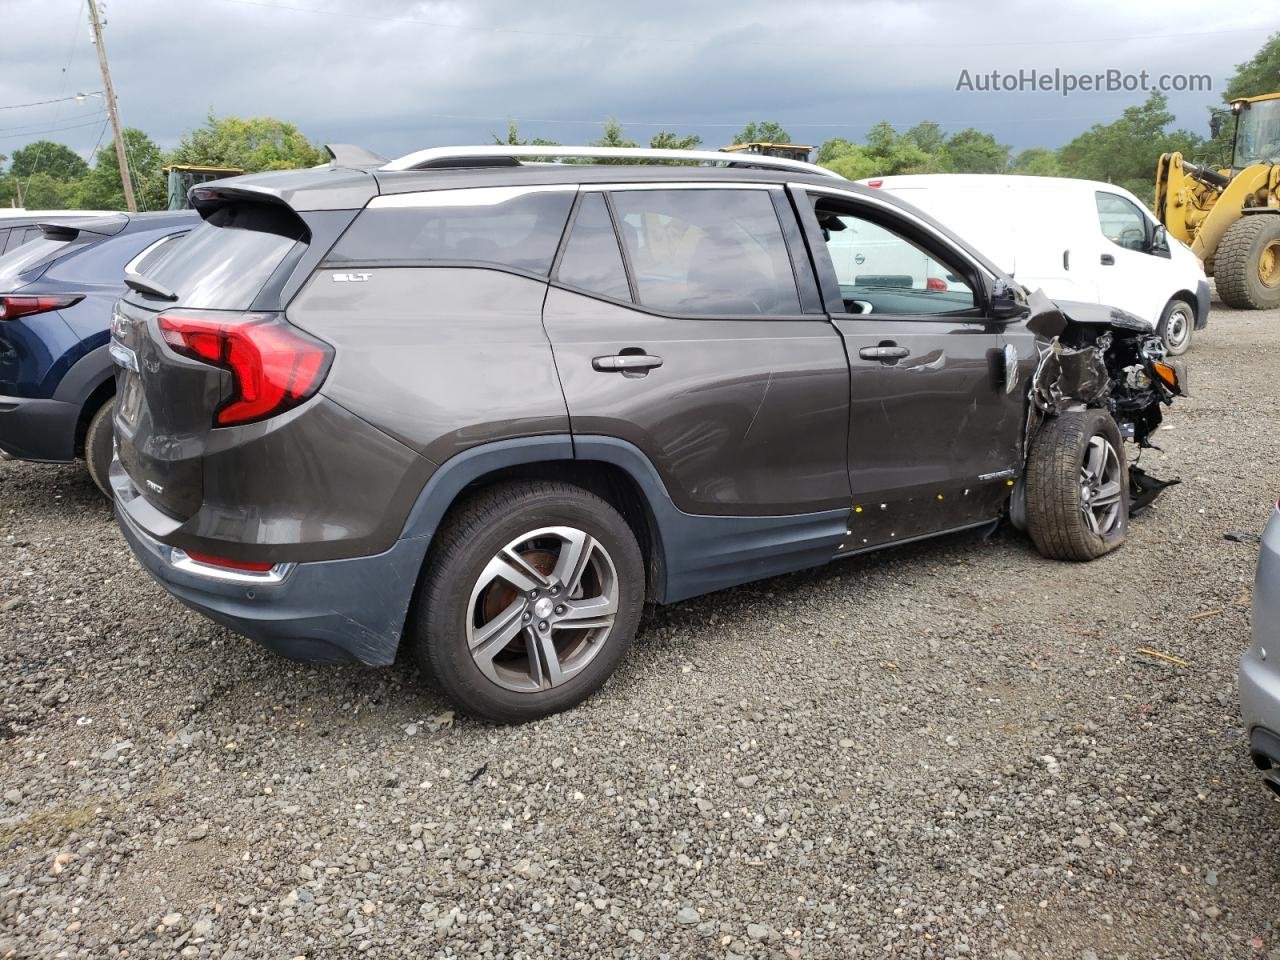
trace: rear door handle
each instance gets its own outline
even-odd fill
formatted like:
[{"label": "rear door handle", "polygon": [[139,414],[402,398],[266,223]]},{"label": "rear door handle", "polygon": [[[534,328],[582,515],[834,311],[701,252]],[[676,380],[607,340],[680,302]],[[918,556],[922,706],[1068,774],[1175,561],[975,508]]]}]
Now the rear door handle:
[{"label": "rear door handle", "polygon": [[1101,265],[1115,265],[1115,259],[1113,255],[1109,254],[1101,254]]},{"label": "rear door handle", "polygon": [[644,354],[625,354],[596,357],[592,359],[592,366],[594,370],[602,372],[644,372],[662,366],[664,361],[661,357]]},{"label": "rear door handle", "polygon": [[864,347],[859,350],[859,357],[863,359],[886,361],[906,358],[910,353],[909,348],[895,345],[883,345],[874,347]]}]

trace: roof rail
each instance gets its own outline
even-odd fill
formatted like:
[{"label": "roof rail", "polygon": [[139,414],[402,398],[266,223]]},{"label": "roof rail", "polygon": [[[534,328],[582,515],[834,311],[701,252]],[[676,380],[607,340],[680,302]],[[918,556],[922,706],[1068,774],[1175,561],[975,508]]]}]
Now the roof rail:
[{"label": "roof rail", "polygon": [[430,148],[413,152],[384,164],[380,169],[389,171],[430,169],[444,167],[513,165],[519,158],[538,159],[562,158],[623,159],[654,161],[692,161],[723,166],[786,170],[843,179],[839,174],[815,164],[791,159],[752,154],[697,150],[546,145],[484,145]]}]

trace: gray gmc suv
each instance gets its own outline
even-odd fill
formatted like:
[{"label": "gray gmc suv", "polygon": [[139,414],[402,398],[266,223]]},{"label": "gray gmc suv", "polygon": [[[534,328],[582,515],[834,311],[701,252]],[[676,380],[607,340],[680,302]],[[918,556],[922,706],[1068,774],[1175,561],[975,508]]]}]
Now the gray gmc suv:
[{"label": "gray gmc suv", "polygon": [[425,150],[388,163],[353,148],[335,148],[328,168],[246,176],[192,189],[203,222],[147,277],[131,276],[113,319],[118,457],[110,473],[120,524],[139,561],[186,605],[291,657],[391,664],[402,644],[463,710],[504,723],[567,709],[599,687],[627,653],[645,602],[665,603],[900,543],[1012,519],[1047,557],[1087,561],[1122,543],[1131,509],[1146,505],[1162,485],[1127,463],[1126,441],[1146,446],[1180,380],[1141,320],[1104,306],[1055,303],[1023,289],[960,240],[911,206],[803,163],[751,155],[575,148],[468,147]]}]

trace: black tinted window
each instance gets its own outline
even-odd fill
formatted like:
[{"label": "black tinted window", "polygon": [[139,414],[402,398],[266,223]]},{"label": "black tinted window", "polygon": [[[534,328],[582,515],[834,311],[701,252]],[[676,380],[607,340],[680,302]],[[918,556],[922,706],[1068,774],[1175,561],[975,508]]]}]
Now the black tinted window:
[{"label": "black tinted window", "polygon": [[572,190],[524,190],[520,188],[479,188],[379,197],[360,214],[329,255],[329,261],[405,263],[442,262],[490,264],[543,275],[547,275],[561,238],[574,195]]},{"label": "black tinted window", "polygon": [[132,265],[134,271],[141,275],[147,275],[154,270],[165,260],[174,254],[177,242],[186,234],[178,234],[164,238],[145,250]]},{"label": "black tinted window", "polygon": [[780,226],[768,190],[680,189],[621,191],[612,195],[640,304],[664,312],[706,315],[772,315],[801,313],[796,284]]},{"label": "black tinted window", "polygon": [[562,283],[617,299],[630,300],[630,295],[622,259],[617,240],[603,195],[599,193],[589,193],[584,196],[556,276]]},{"label": "black tinted window", "polygon": [[215,211],[181,240],[164,246],[172,247],[149,268],[149,278],[179,295],[178,303],[186,307],[237,310],[247,309],[304,232],[301,222],[287,209],[258,204],[226,206]]}]

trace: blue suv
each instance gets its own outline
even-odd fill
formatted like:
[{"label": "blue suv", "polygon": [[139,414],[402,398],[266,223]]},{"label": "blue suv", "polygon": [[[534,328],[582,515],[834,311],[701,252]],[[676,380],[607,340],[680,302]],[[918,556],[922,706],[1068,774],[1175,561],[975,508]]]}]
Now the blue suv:
[{"label": "blue suv", "polygon": [[153,267],[200,218],[192,211],[172,212],[113,216],[42,224],[42,234],[0,257],[0,453],[12,458],[49,462],[68,462],[83,456],[92,479],[105,494],[109,490],[107,476],[113,452],[111,412],[116,387],[109,347],[112,304],[123,294],[126,268],[140,274]]}]

